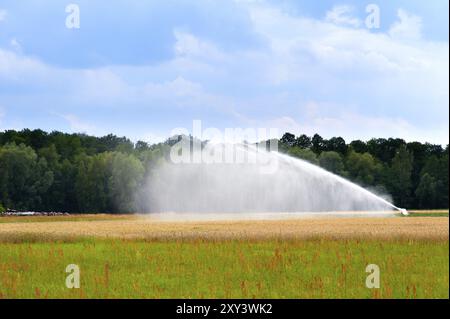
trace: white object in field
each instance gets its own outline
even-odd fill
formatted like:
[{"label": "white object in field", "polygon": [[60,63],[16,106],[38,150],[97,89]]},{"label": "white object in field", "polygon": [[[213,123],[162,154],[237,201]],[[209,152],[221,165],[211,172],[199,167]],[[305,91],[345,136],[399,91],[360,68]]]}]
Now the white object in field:
[{"label": "white object in field", "polygon": [[402,215],[407,216],[409,215],[408,211],[405,209],[399,209],[399,211],[400,211]]}]

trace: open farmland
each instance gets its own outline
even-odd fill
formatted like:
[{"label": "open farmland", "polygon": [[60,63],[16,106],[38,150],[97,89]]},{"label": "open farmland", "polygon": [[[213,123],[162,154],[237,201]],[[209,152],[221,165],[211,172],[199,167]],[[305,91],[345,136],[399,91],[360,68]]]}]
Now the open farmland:
[{"label": "open farmland", "polygon": [[90,215],[81,217],[50,217],[48,222],[45,217],[38,217],[38,221],[33,221],[33,217],[21,217],[9,218],[4,222],[0,222],[0,241],[19,241],[23,238],[33,238],[46,241],[63,238],[86,237],[158,240],[197,239],[215,240],[224,239],[312,239],[316,238],[329,239],[412,239],[448,240],[449,230],[448,217],[428,217],[402,218],[398,217],[384,218],[317,218],[282,220],[242,221],[163,221],[142,216],[125,216]]},{"label": "open farmland", "polygon": [[[332,218],[254,221],[190,221],[178,222],[164,221],[138,216],[89,215],[85,216],[39,217],[0,217],[0,297],[7,298],[207,298],[448,298],[449,280],[449,230],[448,217]],[[81,270],[81,289],[68,289],[65,285],[65,269],[68,264],[78,264]],[[365,285],[366,275],[365,269],[368,264],[378,264],[381,272],[381,289],[368,289]]]}]

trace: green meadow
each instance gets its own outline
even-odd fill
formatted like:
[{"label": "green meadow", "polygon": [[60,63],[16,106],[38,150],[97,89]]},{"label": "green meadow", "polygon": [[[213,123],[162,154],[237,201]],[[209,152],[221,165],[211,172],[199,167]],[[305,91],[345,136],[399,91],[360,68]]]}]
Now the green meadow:
[{"label": "green meadow", "polygon": [[[225,240],[221,241],[189,240],[157,241],[83,238],[62,240],[55,242],[29,238],[19,242],[0,242],[0,298],[449,298],[449,241],[420,240],[306,240]],[[71,263],[80,267],[80,289],[70,289],[66,287],[66,267]],[[368,275],[365,271],[368,264],[377,264],[380,269],[380,289],[368,289],[365,284]]]}]

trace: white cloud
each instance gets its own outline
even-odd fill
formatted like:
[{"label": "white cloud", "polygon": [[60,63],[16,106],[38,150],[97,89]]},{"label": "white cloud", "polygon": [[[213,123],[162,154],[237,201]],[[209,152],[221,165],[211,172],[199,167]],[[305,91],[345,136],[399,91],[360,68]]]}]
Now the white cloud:
[{"label": "white cloud", "polygon": [[389,137],[393,136],[404,137],[415,139],[417,135],[413,126],[405,120],[401,118],[394,118],[379,116],[368,116],[361,114],[348,111],[344,111],[336,116],[321,116],[310,119],[303,124],[305,130],[311,133],[315,129],[328,137],[331,137],[337,135],[342,135],[352,139],[363,139],[367,140],[374,137]]},{"label": "white cloud", "polygon": [[7,11],[2,9],[0,9],[0,22],[4,21],[5,20],[7,15]]},{"label": "white cloud", "polygon": [[85,121],[81,120],[78,116],[71,114],[63,114],[65,115],[60,115],[63,119],[67,121],[69,125],[71,130],[74,132],[81,133],[94,134],[98,133],[96,127],[93,125]]},{"label": "white cloud", "polygon": [[213,44],[206,41],[200,39],[192,34],[191,33],[179,30],[174,30],[174,34],[176,41],[174,48],[175,53],[177,57],[199,57],[205,59],[219,61],[225,59],[226,55],[222,52]]},{"label": "white cloud", "polygon": [[[142,68],[131,68],[131,75],[122,74],[121,70],[110,67],[97,69],[75,70],[57,68],[44,64],[38,60],[24,56],[16,52],[0,49],[0,81],[4,80],[9,84],[16,82],[31,87],[38,86],[52,90],[54,94],[63,94],[67,100],[79,105],[86,105],[98,107],[111,107],[117,105],[141,104],[156,107],[166,107],[166,104],[193,107],[224,107],[223,103],[219,103],[220,97],[207,93],[201,84],[187,79],[179,74],[180,66],[187,66],[177,58],[168,65],[163,66],[163,73],[167,75],[168,69],[173,69],[175,75],[172,80],[164,81],[146,81],[142,83],[130,83],[129,80]],[[193,62],[192,66],[187,69],[198,69]],[[192,55],[189,59],[195,59]],[[153,73],[153,69],[147,72]],[[60,88],[55,90],[55,86]]]},{"label": "white cloud", "polygon": [[406,11],[402,9],[399,9],[397,15],[400,20],[392,25],[389,31],[389,34],[392,38],[400,40],[418,40],[421,38],[422,22],[421,17],[411,14]]},{"label": "white cloud", "polygon": [[20,54],[22,54],[22,47],[18,40],[16,38],[12,38],[10,42],[10,45],[12,49],[16,52]]},{"label": "white cloud", "polygon": [[23,79],[23,77],[28,75],[41,73],[45,72],[46,66],[37,60],[29,57],[23,56],[7,50],[0,49],[0,79],[4,77],[14,81],[14,80]]},{"label": "white cloud", "polygon": [[[353,74],[360,69],[371,72],[376,71],[386,71],[396,70],[400,71],[418,66],[411,63],[409,58],[426,59],[433,64],[445,62],[448,44],[431,44],[427,42],[412,44],[406,44],[389,37],[382,33],[372,33],[365,29],[353,29],[340,26],[335,26],[312,19],[292,17],[275,8],[270,8],[251,5],[250,10],[255,29],[269,41],[273,62],[290,66],[286,68],[292,73],[301,74],[296,66],[304,68],[311,64],[315,68],[325,67],[329,70],[343,70],[347,73]],[[412,34],[414,33],[417,17],[413,17],[401,11],[399,24],[390,30],[395,34],[397,29],[408,30]]]},{"label": "white cloud", "polygon": [[119,75],[109,68],[103,68],[101,69],[83,70],[75,74],[78,78],[78,83],[74,83],[77,87],[76,89],[74,99],[78,99],[86,103],[96,103],[100,102],[104,104],[123,101],[126,97],[130,95],[131,88],[126,81],[123,80]]},{"label": "white cloud", "polygon": [[144,86],[143,91],[149,96],[153,96],[166,97],[171,96],[184,98],[193,97],[199,97],[204,94],[202,86],[200,84],[189,81],[185,79],[181,76],[178,76],[177,78],[171,81],[166,82],[162,83],[148,83]]},{"label": "white cloud", "polygon": [[[69,101],[82,107],[105,106],[125,109],[131,105],[139,105],[143,108],[193,108],[216,112],[256,127],[261,125],[311,134],[317,132],[326,136],[341,135],[347,138],[369,138],[375,136],[397,136],[408,139],[427,139],[432,142],[448,142],[448,61],[449,52],[448,43],[426,41],[420,35],[421,19],[402,10],[398,12],[399,20],[387,33],[373,32],[359,26],[348,7],[336,7],[327,13],[325,21],[295,16],[260,1],[238,1],[239,5],[248,11],[252,30],[263,39],[263,44],[255,49],[223,50],[212,41],[186,31],[175,29],[174,58],[158,65],[134,67],[111,67],[88,70],[68,70],[47,66],[37,60],[13,52],[0,49],[0,79],[23,81],[30,87],[47,85],[50,91],[63,95],[62,103]],[[95,131],[95,126],[70,114],[65,117],[74,130]],[[168,127],[174,123],[163,123]],[[193,120],[187,117],[188,124]]]},{"label": "white cloud", "polygon": [[334,6],[332,10],[328,11],[325,18],[326,21],[334,24],[339,25],[349,26],[357,28],[361,25],[361,21],[357,18],[353,16],[354,8],[350,6],[345,5],[341,5],[339,6]]},{"label": "white cloud", "polygon": [[289,116],[283,116],[266,121],[259,122],[254,124],[262,127],[277,128],[280,133],[289,132],[297,135],[302,134],[312,135],[318,133],[325,138],[330,138],[336,136],[342,136],[349,142],[356,139],[367,140],[374,138],[380,138],[399,137],[411,141],[429,142],[432,141],[436,143],[448,144],[448,137],[449,131],[448,127],[436,127],[432,129],[425,129],[413,125],[406,120],[401,118],[394,118],[379,116],[368,116],[358,113],[345,111],[337,115],[331,116],[325,114],[302,118],[300,121]]}]

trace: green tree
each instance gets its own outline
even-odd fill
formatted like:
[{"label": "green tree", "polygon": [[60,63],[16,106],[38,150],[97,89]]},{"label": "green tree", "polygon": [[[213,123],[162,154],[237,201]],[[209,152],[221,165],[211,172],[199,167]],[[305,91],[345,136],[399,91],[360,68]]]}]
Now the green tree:
[{"label": "green tree", "polygon": [[367,153],[361,154],[351,150],[347,157],[346,162],[346,167],[348,172],[351,179],[359,184],[366,186],[377,186],[382,168],[381,164],[379,164],[371,154]]},{"label": "green tree", "polygon": [[422,208],[448,208],[448,187],[449,183],[448,176],[448,169],[449,165],[448,158],[448,148],[446,153],[442,156],[440,158],[434,155],[431,155],[426,162],[421,172],[421,183],[422,185],[420,193],[423,194],[424,190],[424,184],[422,184],[422,180],[426,174],[433,179],[433,184],[429,183],[430,178],[427,177],[424,183],[435,188],[435,196],[434,201],[430,201],[424,204],[423,198],[421,204],[426,205]]},{"label": "green tree", "polygon": [[295,146],[297,146],[301,148],[309,148],[313,145],[312,144],[311,138],[304,134],[301,134],[295,141]]},{"label": "green tree", "polygon": [[111,169],[112,153],[103,153],[93,156],[82,156],[77,161],[77,165],[78,169],[76,179],[76,191],[78,206],[82,212],[89,213],[112,212],[113,208],[114,208],[111,203],[112,194],[109,193],[109,181],[111,177]]},{"label": "green tree", "polygon": [[436,207],[436,203],[438,194],[437,193],[437,189],[436,180],[431,176],[427,173],[422,175],[422,176],[419,184],[415,192],[415,194],[417,197],[419,205],[418,208]]},{"label": "green tree", "polygon": [[59,132],[52,132],[50,135],[50,139],[55,146],[58,152],[62,159],[69,159],[73,160],[76,156],[80,155],[83,151],[81,144],[81,137],[76,134],[66,134]]},{"label": "green tree", "polygon": [[62,176],[61,172],[60,157],[54,144],[49,145],[51,146],[41,148],[38,151],[38,156],[46,161],[48,168],[53,174],[53,182],[45,194],[42,195],[42,203],[39,208],[42,210],[60,211],[65,205],[65,200],[64,196],[67,190],[60,187],[60,179]]},{"label": "green tree", "polygon": [[350,143],[350,148],[354,151],[358,153],[364,153],[368,152],[368,148],[366,143],[360,140],[355,140]]},{"label": "green tree", "polygon": [[322,152],[319,157],[318,159],[319,161],[319,165],[325,169],[333,173],[344,176],[346,174],[344,170],[344,164],[341,155],[338,153],[333,151],[329,151],[327,152]]},{"label": "green tree", "polygon": [[138,141],[135,145],[135,150],[138,152],[142,152],[150,150],[150,147],[148,143],[143,141]]},{"label": "green tree", "polygon": [[136,201],[136,195],[143,179],[145,170],[141,162],[133,156],[120,153],[116,153],[113,157],[112,164],[112,171],[109,183],[109,190],[111,195],[114,200],[116,211],[123,213],[130,213],[135,211],[136,207],[135,203]]},{"label": "green tree", "polygon": [[411,177],[413,168],[413,157],[407,149],[405,145],[401,145],[397,151],[392,161],[392,163],[387,173],[387,177],[386,184],[390,193],[392,196],[397,206],[406,207],[410,205],[411,201],[412,181]]},{"label": "green tree", "polygon": [[345,141],[342,137],[334,137],[326,141],[324,141],[324,146],[327,151],[331,151],[336,152],[344,156],[347,154],[348,148],[348,147]]},{"label": "green tree", "polygon": [[317,165],[318,163],[317,155],[312,151],[309,149],[305,149],[298,147],[291,147],[293,148],[289,149],[288,154],[292,156],[309,162]]},{"label": "green tree", "polygon": [[49,188],[53,182],[53,173],[47,169],[47,163],[45,159],[40,159],[32,148],[24,145],[8,144],[0,149],[0,201],[9,208],[25,210],[33,210],[39,207],[42,201],[42,196]]},{"label": "green tree", "polygon": [[285,133],[280,140],[280,142],[284,145],[289,147],[293,147],[296,141],[295,135],[290,133]]},{"label": "green tree", "polygon": [[313,136],[311,141],[312,145],[311,149],[314,153],[319,154],[325,149],[325,144],[326,142],[320,135],[316,134]]},{"label": "green tree", "polygon": [[76,212],[80,212],[77,197],[76,188],[75,190],[76,184],[77,168],[75,163],[73,163],[66,159],[62,161],[58,174],[55,178],[56,189],[55,196],[52,196],[48,199],[56,201],[57,206],[55,206],[54,210],[59,211]]}]

